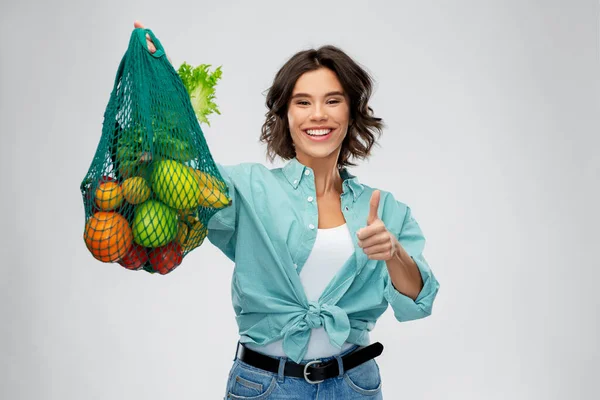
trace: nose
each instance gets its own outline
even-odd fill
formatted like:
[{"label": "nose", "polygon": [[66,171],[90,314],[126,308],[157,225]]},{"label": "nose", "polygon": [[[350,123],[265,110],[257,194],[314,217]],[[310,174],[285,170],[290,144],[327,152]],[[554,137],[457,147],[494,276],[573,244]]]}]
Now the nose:
[{"label": "nose", "polygon": [[327,114],[325,112],[324,107],[321,106],[317,104],[315,107],[313,112],[311,116],[311,120],[316,121],[327,120],[328,118]]}]

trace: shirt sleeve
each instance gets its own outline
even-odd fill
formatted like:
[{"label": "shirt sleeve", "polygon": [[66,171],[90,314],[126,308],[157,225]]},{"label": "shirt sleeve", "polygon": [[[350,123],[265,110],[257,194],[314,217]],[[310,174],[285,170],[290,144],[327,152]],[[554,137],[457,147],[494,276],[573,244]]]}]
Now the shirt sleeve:
[{"label": "shirt sleeve", "polygon": [[429,316],[432,312],[432,307],[439,288],[439,283],[433,274],[423,254],[425,239],[421,230],[417,222],[413,216],[410,207],[407,206],[403,225],[398,238],[399,242],[410,256],[415,262],[420,272],[423,282],[423,287],[415,300],[403,294],[396,290],[386,269],[384,277],[385,281],[384,292],[384,296],[391,306],[394,312],[395,318],[401,322],[423,318]]},{"label": "shirt sleeve", "polygon": [[236,231],[239,206],[237,192],[232,175],[232,168],[217,164],[220,173],[229,190],[229,196],[232,201],[231,205],[220,210],[212,216],[208,223],[208,238],[210,242],[218,248],[229,258],[233,261],[235,260]]}]

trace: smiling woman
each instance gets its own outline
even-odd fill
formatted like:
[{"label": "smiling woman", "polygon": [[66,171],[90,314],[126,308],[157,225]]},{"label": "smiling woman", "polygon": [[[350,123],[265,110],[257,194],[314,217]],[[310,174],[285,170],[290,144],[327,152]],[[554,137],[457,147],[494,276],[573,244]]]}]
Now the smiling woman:
[{"label": "smiling woman", "polygon": [[[298,52],[279,71],[268,94],[266,103],[269,110],[262,131],[261,140],[267,144],[267,152],[271,160],[278,156],[284,159],[290,159],[296,157],[300,160],[308,160],[302,153],[314,156],[332,158],[340,166],[355,165],[349,158],[366,158],[384,126],[382,120],[373,115],[373,110],[367,105],[372,93],[372,78],[346,54],[334,46],[328,45],[320,48]],[[315,142],[327,142],[317,147],[309,145]],[[306,140],[306,135],[313,140]]]},{"label": "smiling woman", "polygon": [[439,285],[423,255],[425,238],[409,207],[389,193],[363,184],[347,170],[354,160],[367,158],[384,126],[382,120],[374,116],[369,104],[373,83],[369,75],[343,51],[331,45],[299,52],[289,59],[276,75],[266,99],[267,112],[260,138],[266,144],[269,157],[290,160],[284,167],[269,169],[257,162],[218,167],[228,187],[233,206],[218,211],[208,222],[208,239],[235,263],[231,294],[240,338],[226,388],[226,399],[313,399],[317,398],[382,399],[382,384],[376,357],[382,353],[383,345],[370,341],[370,331],[390,304],[398,321],[404,322],[430,316]]},{"label": "smiling woman", "polygon": [[[329,69],[321,68],[314,71],[307,72],[298,79],[294,88],[294,94],[288,107],[288,115],[289,129],[296,152],[296,156],[301,162],[311,157],[325,158],[330,157],[338,157],[342,143],[346,135],[349,123],[349,101],[343,93],[343,89],[335,73]],[[314,93],[306,93],[310,90]]]}]

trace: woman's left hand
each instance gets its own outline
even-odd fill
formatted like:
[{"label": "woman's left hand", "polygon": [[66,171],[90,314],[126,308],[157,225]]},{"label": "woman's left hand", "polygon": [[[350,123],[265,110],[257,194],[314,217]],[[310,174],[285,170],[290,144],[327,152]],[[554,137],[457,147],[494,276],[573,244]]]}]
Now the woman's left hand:
[{"label": "woman's left hand", "polygon": [[366,227],[362,228],[357,232],[358,244],[363,250],[370,260],[380,260],[387,261],[393,258],[396,254],[399,248],[400,244],[397,239],[392,233],[388,231],[382,220],[378,218],[377,214],[380,198],[380,191],[375,189],[370,200],[370,210]]}]

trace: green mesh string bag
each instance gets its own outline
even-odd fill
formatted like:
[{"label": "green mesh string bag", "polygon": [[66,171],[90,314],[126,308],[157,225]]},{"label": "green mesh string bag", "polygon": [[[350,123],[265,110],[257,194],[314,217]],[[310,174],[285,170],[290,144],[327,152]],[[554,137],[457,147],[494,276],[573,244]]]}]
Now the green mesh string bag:
[{"label": "green mesh string bag", "polygon": [[[231,205],[228,189],[218,170],[207,145],[188,91],[181,77],[168,60],[162,46],[151,30],[138,28],[132,32],[128,48],[120,63],[108,104],[105,111],[101,138],[90,167],[81,184],[85,213],[84,242],[94,258],[107,263],[118,263],[128,269],[164,274],[169,273],[182,263],[184,256],[203,243],[206,236],[208,220],[221,209]],[[147,47],[146,34],[150,35],[157,50],[151,54]],[[188,75],[193,71],[185,64],[179,71]],[[211,105],[212,96],[206,98]]]}]

